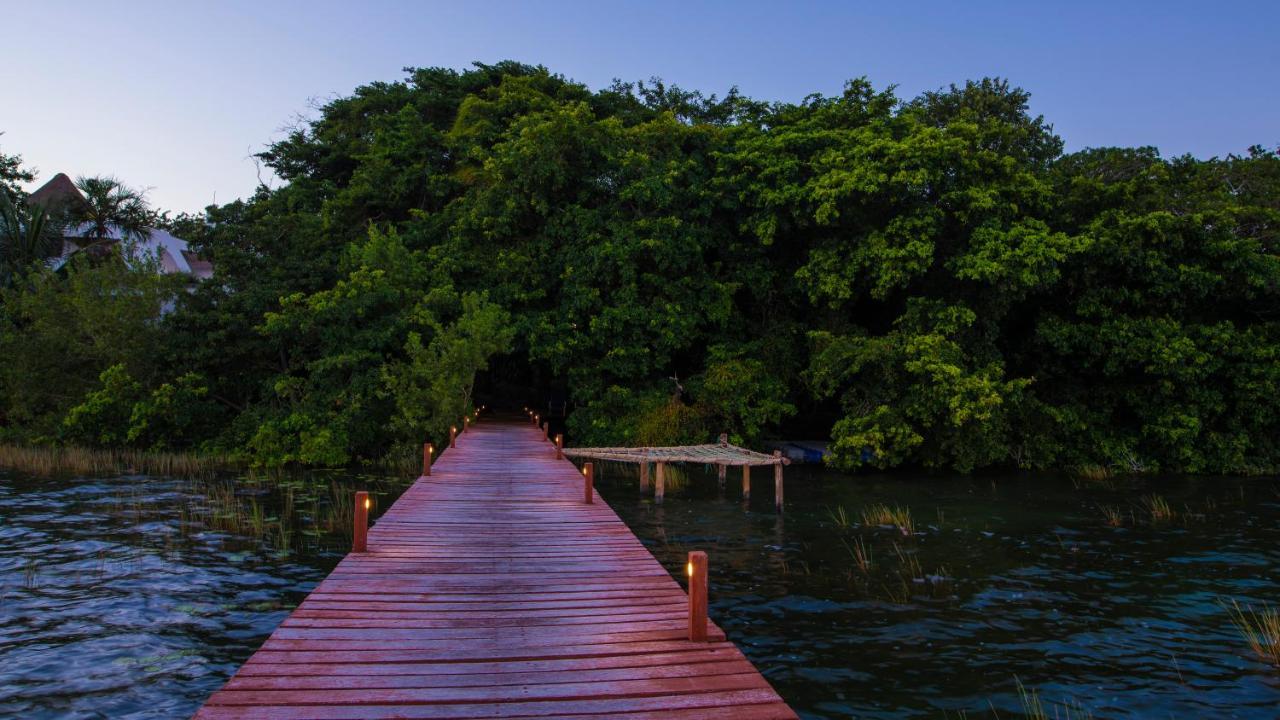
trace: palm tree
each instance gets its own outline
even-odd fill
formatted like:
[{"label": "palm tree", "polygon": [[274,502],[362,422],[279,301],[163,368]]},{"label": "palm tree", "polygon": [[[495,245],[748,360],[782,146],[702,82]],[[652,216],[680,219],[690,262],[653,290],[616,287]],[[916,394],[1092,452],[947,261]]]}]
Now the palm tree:
[{"label": "palm tree", "polygon": [[90,177],[82,176],[77,178],[75,185],[83,195],[85,203],[75,205],[72,220],[80,222],[79,235],[88,241],[87,245],[92,246],[118,240],[144,240],[151,234],[148,226],[153,219],[153,214],[145,198],[145,193],[128,187],[112,176]]},{"label": "palm tree", "polygon": [[36,263],[55,257],[61,252],[62,233],[61,229],[46,208],[38,206],[32,207],[15,199],[9,192],[0,188],[0,288],[7,287],[19,276]]}]

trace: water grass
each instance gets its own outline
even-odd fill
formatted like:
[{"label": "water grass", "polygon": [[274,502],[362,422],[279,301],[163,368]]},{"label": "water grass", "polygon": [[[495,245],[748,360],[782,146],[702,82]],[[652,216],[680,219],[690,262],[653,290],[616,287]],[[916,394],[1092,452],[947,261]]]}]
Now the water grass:
[{"label": "water grass", "polygon": [[853,544],[844,543],[852,558],[856,567],[864,574],[867,574],[874,565],[874,560],[871,548],[859,537],[854,539]]},{"label": "water grass", "polygon": [[1015,682],[1022,709],[1023,716],[1032,720],[1091,720],[1092,714],[1077,702],[1058,703],[1051,705],[1052,711],[1048,710],[1040,699],[1036,690],[1027,688],[1019,678],[1015,676]]},{"label": "water grass", "polygon": [[1228,612],[1233,623],[1256,654],[1266,662],[1280,668],[1280,608],[1263,605],[1260,610],[1249,606],[1242,607],[1234,598],[1228,606],[1224,601],[1223,606]]},{"label": "water grass", "polygon": [[835,525],[842,529],[849,529],[852,525],[852,520],[842,505],[832,509],[828,508],[828,513]]},{"label": "water grass", "polygon": [[1152,494],[1142,498],[1141,505],[1148,513],[1152,522],[1157,523],[1169,521],[1176,517],[1176,513],[1173,509],[1163,497],[1157,494]]},{"label": "water grass", "polygon": [[154,452],[129,449],[106,450],[77,447],[38,447],[0,444],[0,467],[39,476],[143,474],[170,477],[208,479],[223,471],[240,469],[240,462],[228,455],[191,452]]},{"label": "water grass", "polygon": [[1107,525],[1113,527],[1121,527],[1124,523],[1124,516],[1119,507],[1108,505],[1103,505],[1100,507]]},{"label": "water grass", "polygon": [[914,522],[909,508],[904,506],[890,505],[882,503],[876,503],[861,510],[861,517],[864,525],[871,527],[893,526],[897,528],[906,536],[914,536]]}]

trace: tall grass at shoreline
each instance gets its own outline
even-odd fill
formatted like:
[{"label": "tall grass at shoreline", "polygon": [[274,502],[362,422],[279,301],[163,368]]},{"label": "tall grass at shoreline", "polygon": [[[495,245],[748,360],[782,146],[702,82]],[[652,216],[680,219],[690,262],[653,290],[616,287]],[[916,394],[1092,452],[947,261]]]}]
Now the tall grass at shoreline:
[{"label": "tall grass at shoreline", "polygon": [[29,447],[0,443],[0,467],[39,476],[72,475],[98,475],[141,474],[183,478],[208,479],[216,476],[219,471],[240,469],[243,464],[228,455],[213,453],[181,452],[155,452],[129,449],[105,450],[76,447]]}]

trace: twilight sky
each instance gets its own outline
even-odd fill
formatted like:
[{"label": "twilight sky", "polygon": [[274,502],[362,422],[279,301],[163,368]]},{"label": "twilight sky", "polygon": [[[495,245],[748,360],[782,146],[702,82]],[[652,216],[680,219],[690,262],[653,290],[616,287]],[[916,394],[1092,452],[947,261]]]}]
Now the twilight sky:
[{"label": "twilight sky", "polygon": [[0,102],[0,152],[22,155],[43,181],[55,173],[115,175],[133,186],[150,188],[149,197],[158,208],[192,211],[247,195],[258,181],[250,156],[316,103],[371,81],[401,79],[403,66],[463,66],[507,59],[542,65],[592,87],[655,76],[687,88],[720,94],[733,85],[754,98],[795,101],[810,93],[838,94],[845,80],[866,74],[877,87],[896,84],[902,97],[988,75],[1002,76],[1032,92],[1032,109],[1050,121],[1071,150],[1102,145],[1155,145],[1167,156],[1189,153],[1204,157],[1244,151],[1251,144],[1280,145],[1280,2],[1125,2],[982,2],[716,2],[649,0],[642,2],[405,2],[359,1],[76,2],[0,0],[5,97]]}]

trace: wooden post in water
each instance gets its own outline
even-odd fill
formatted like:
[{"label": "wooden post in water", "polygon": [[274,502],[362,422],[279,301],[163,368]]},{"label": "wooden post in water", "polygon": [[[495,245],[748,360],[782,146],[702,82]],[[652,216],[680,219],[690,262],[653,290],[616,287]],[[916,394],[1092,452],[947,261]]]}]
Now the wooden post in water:
[{"label": "wooden post in water", "polygon": [[707,571],[707,554],[702,551],[693,551],[688,553],[687,573],[688,579],[689,624],[688,633],[689,640],[695,642],[707,642],[707,634],[708,584]]},{"label": "wooden post in water", "polygon": [[657,461],[656,466],[655,493],[655,503],[660,504],[663,502],[665,487],[665,463]]},{"label": "wooden post in water", "polygon": [[750,479],[751,465],[742,465],[742,495],[744,500],[749,500],[751,491]]},{"label": "wooden post in water", "polygon": [[650,465],[647,460],[640,463],[640,488],[641,492],[647,492],[650,487]]},{"label": "wooden post in water", "polygon": [[433,444],[428,442],[423,444],[423,469],[422,476],[431,476],[431,462],[434,449]]},{"label": "wooden post in water", "polygon": [[[717,464],[717,471],[718,489],[722,494],[726,485],[727,470],[727,466],[723,464]],[[728,433],[721,433],[718,439],[721,447],[728,447]]]},{"label": "wooden post in water", "polygon": [[584,477],[584,500],[586,504],[593,504],[594,480],[594,470],[592,462],[586,462],[583,467]]},{"label": "wooden post in water", "polygon": [[775,510],[780,513],[783,511],[784,500],[783,487],[783,466],[781,460],[781,450],[775,450],[773,454],[775,458],[774,472],[775,490]]},{"label": "wooden post in water", "polygon": [[357,491],[355,497],[353,535],[353,552],[360,553],[367,552],[368,511],[371,504],[367,491]]},{"label": "wooden post in water", "polygon": [[557,434],[555,439],[556,449],[556,459],[558,460],[563,459],[563,434]]},{"label": "wooden post in water", "polygon": [[450,431],[450,442],[449,447],[451,448],[456,447],[457,427],[455,426],[451,426]]}]

